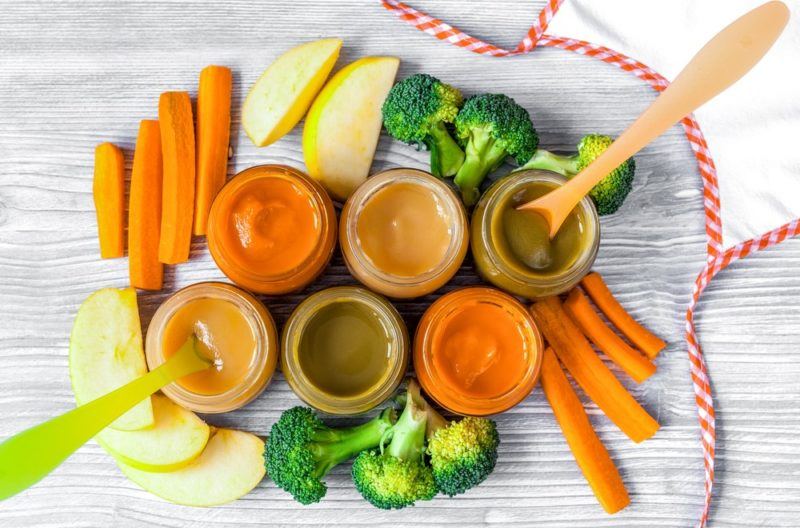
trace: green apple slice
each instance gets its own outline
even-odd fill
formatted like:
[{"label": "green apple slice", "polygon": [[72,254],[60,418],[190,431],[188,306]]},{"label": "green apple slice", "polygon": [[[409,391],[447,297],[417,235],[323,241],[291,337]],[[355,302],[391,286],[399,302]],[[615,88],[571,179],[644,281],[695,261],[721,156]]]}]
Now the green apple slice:
[{"label": "green apple slice", "polygon": [[[106,288],[97,291],[88,297],[79,308],[71,332],[69,350],[69,370],[73,391],[78,405],[84,404],[108,393],[146,374],[147,370],[143,349],[141,328],[135,288],[122,289]],[[146,398],[110,425],[115,429],[128,431],[151,427],[155,422],[150,398]]]},{"label": "green apple slice", "polygon": [[249,433],[226,429],[217,429],[212,435],[203,453],[186,467],[172,472],[162,473],[146,472],[118,462],[119,467],[126,476],[144,489],[168,501],[178,504],[190,506],[214,506],[230,502],[245,495],[258,485],[265,475],[263,459],[264,442],[256,436]]},{"label": "green apple slice", "polygon": [[275,60],[252,87],[245,100],[242,111],[242,124],[245,131],[256,146],[265,146],[271,144],[289,132],[303,117],[330,73],[338,57],[342,44],[340,39],[330,38],[307,43],[291,49]]},{"label": "green apple slice", "polygon": [[144,471],[157,472],[167,472],[185,467],[201,454],[209,441],[210,427],[194,413],[179,406],[163,395],[153,395],[152,402],[155,423],[152,427],[136,431],[120,431],[110,428],[105,429],[94,439],[117,460],[128,465]]},{"label": "green apple slice", "polygon": [[303,149],[306,165],[311,176],[322,183],[333,197],[344,201],[368,176],[379,138],[382,124],[381,108],[386,97],[393,84],[399,64],[399,59],[392,57],[365,57],[350,64],[337,72],[325,86],[313,104],[306,118],[303,135]]}]

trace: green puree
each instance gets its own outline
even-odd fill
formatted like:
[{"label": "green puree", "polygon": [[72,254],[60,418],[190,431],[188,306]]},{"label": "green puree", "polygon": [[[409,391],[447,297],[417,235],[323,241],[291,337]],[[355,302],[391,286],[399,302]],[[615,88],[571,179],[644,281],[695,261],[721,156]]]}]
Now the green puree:
[{"label": "green puree", "polygon": [[537,213],[529,211],[516,211],[516,206],[544,195],[556,186],[546,182],[531,182],[518,192],[509,196],[499,205],[491,228],[496,247],[503,260],[518,268],[524,273],[534,273],[538,275],[553,275],[558,274],[572,266],[581,254],[586,243],[585,226],[582,215],[576,208],[570,214],[554,238],[550,240],[548,234],[548,226],[546,220]]},{"label": "green puree", "polygon": [[345,300],[331,303],[320,308],[309,320],[299,343],[298,356],[300,367],[311,384],[332,396],[345,398],[359,395],[376,386],[383,378],[389,365],[390,337],[374,310],[364,304]]}]

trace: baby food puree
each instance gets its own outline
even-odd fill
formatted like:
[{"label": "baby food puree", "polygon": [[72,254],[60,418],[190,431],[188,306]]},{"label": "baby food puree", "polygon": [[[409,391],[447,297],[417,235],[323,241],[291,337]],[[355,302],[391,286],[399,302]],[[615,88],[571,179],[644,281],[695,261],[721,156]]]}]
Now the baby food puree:
[{"label": "baby food puree", "polygon": [[440,298],[425,313],[418,328],[414,346],[414,365],[421,384],[429,395],[443,406],[455,412],[464,414],[483,415],[504,411],[517,403],[531,391],[537,379],[542,353],[542,340],[534,321],[521,304],[512,297],[493,288],[475,287],[455,291]]},{"label": "baby food puree", "polygon": [[288,167],[268,165],[247,169],[235,177],[224,187],[215,200],[210,215],[208,233],[210,250],[215,260],[225,274],[236,282],[255,291],[271,294],[285,293],[304,287],[320,273],[331,256],[336,239],[335,216],[331,200],[318,184],[298,171]]},{"label": "baby food puree", "polygon": [[396,169],[381,173],[370,178],[356,190],[343,209],[340,233],[345,260],[352,274],[371,289],[392,297],[407,298],[427,294],[446,283],[455,273],[463,260],[467,249],[466,216],[459,199],[446,184],[425,172],[411,169]]}]

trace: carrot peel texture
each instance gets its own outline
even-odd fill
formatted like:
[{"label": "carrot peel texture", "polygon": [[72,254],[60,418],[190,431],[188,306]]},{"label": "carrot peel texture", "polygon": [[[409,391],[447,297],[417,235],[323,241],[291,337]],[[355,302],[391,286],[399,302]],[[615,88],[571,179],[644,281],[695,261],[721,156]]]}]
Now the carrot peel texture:
[{"label": "carrot peel texture", "polygon": [[572,388],[551,348],[547,348],[544,353],[540,380],[545,394],[567,442],[579,467],[594,493],[598,501],[606,512],[612,514],[624,509],[631,502],[619,472],[605,447],[594,430],[580,400]]},{"label": "carrot peel texture", "polygon": [[124,170],[124,157],[121,149],[112,143],[103,143],[96,146],[95,151],[95,161],[93,183],[93,196],[97,219],[100,250],[101,258],[115,258],[124,256],[124,218],[125,210],[124,197],[125,193]]},{"label": "carrot peel texture", "polygon": [[557,297],[550,297],[537,302],[531,307],[531,311],[548,342],[564,365],[584,391],[617,426],[636,443],[640,442],[654,435],[659,428],[658,422],[648,414],[622,385],[594,351],[584,335],[567,315]]}]

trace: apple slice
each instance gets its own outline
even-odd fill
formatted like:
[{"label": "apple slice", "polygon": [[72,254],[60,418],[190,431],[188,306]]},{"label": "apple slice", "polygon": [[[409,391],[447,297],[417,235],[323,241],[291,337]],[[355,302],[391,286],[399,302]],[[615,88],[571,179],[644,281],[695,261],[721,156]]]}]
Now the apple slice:
[{"label": "apple slice", "polygon": [[185,467],[201,454],[209,441],[210,427],[194,413],[179,406],[163,395],[153,395],[152,402],[155,423],[153,427],[135,431],[119,431],[109,428],[103,430],[95,439],[103,448],[117,460],[128,465],[144,471],[157,472],[167,472]]},{"label": "apple slice", "polygon": [[245,100],[242,111],[242,124],[245,131],[256,146],[265,146],[271,144],[289,132],[300,120],[306,112],[330,73],[338,57],[342,43],[341,39],[330,38],[307,43],[289,50],[274,61],[251,88]]},{"label": "apple slice", "polygon": [[[110,392],[146,374],[147,370],[143,349],[141,329],[135,288],[122,289],[106,288],[97,291],[88,297],[79,308],[71,332],[69,350],[69,370],[73,391],[78,405],[84,404]],[[154,419],[151,401],[148,397],[110,425],[116,429],[129,431],[153,426]]]},{"label": "apple slice", "polygon": [[189,465],[173,472],[161,473],[146,472],[118,462],[119,467],[126,476],[144,489],[170,502],[190,506],[214,506],[230,502],[243,496],[256,487],[265,475],[263,456],[264,442],[253,434],[227,429],[217,429],[213,433],[203,453]]},{"label": "apple slice", "polygon": [[380,134],[382,123],[381,107],[394,81],[399,65],[399,59],[392,57],[365,57],[350,64],[336,73],[321,91],[307,115],[303,135],[303,148],[305,160],[310,176],[320,181],[335,199],[345,200],[368,176]]}]

